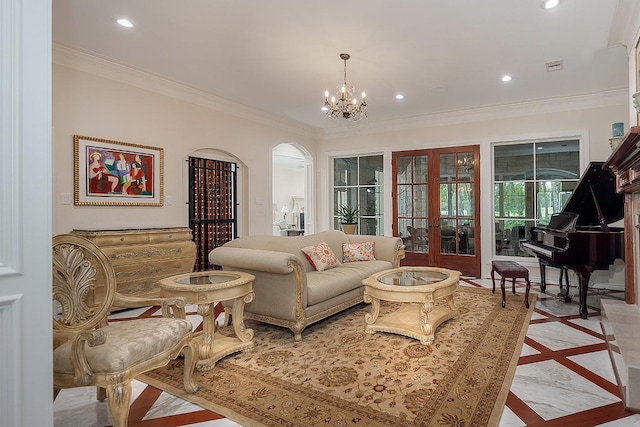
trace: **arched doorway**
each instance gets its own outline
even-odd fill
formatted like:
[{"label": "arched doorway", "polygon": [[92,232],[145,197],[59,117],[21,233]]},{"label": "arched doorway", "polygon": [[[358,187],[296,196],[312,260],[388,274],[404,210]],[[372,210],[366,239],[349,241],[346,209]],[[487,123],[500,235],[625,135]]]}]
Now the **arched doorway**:
[{"label": "arched doorway", "polygon": [[243,171],[246,170],[237,158],[225,152],[211,149],[202,149],[189,154],[186,160],[186,180],[188,191],[188,222],[193,234],[193,238],[196,245],[196,260],[193,271],[205,271],[215,267],[208,262],[208,254],[212,249],[238,237],[239,229],[242,216],[240,207],[246,205],[240,202],[246,192],[241,191],[243,180]]},{"label": "arched doorway", "polygon": [[289,235],[312,234],[314,231],[313,210],[314,212],[312,187],[313,175],[311,154],[304,148],[294,143],[280,143],[272,151],[272,195],[273,235]]}]

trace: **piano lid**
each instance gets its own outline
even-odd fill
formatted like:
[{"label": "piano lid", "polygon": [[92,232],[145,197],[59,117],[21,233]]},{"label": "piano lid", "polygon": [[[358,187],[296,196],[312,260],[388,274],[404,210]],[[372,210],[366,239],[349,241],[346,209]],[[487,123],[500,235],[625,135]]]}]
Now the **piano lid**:
[{"label": "piano lid", "polygon": [[591,162],[587,168],[583,173],[575,189],[570,196],[562,210],[564,212],[572,212],[578,214],[577,226],[600,226],[598,212],[591,193],[590,187],[593,187],[593,191],[604,216],[607,224],[615,222],[623,218],[624,214],[623,195],[616,193],[615,186],[615,176],[607,169],[602,168],[604,162]]}]

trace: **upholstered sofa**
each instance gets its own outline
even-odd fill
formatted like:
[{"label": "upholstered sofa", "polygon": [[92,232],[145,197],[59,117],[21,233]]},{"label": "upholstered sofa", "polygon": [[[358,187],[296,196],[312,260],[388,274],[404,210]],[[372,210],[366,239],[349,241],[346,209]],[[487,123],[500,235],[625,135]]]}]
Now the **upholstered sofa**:
[{"label": "upholstered sofa", "polygon": [[[376,272],[397,267],[404,256],[404,245],[399,237],[348,235],[336,229],[306,236],[289,237],[277,236],[251,236],[235,239],[211,251],[209,255],[210,262],[227,270],[243,271],[255,275],[254,287],[255,299],[245,306],[245,318],[282,326],[292,330],[296,341],[301,340],[302,331],[311,324],[359,303],[363,300],[363,286],[361,281]],[[342,262],[337,266],[318,272],[302,250],[325,242],[339,260],[343,261],[343,244],[352,244],[349,248],[364,246],[364,242],[373,242],[373,260]]]}]

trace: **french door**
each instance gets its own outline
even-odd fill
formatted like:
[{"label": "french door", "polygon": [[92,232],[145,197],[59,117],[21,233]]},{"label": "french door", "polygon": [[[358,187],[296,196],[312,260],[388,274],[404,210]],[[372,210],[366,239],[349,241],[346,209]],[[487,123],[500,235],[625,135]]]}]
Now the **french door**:
[{"label": "french door", "polygon": [[419,266],[435,266],[459,270],[465,275],[480,277],[481,271],[480,250],[479,219],[480,200],[479,145],[395,152],[392,156],[393,166],[393,234],[402,238],[405,245],[406,257],[401,264]]}]

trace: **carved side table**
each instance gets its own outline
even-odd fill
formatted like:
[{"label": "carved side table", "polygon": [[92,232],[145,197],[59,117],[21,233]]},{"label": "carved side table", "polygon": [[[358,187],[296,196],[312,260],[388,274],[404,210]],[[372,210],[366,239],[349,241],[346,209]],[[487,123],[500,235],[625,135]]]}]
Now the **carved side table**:
[{"label": "carved side table", "polygon": [[[245,350],[253,347],[253,329],[245,329],[243,316],[245,303],[249,303],[254,299],[253,284],[254,276],[243,272],[223,271],[205,271],[172,276],[159,281],[162,297],[183,297],[188,304],[198,304],[198,314],[203,318],[203,330],[201,334],[197,334],[195,339],[199,341],[200,346],[199,357],[196,367],[199,371],[212,370],[218,360],[232,353]],[[216,331],[214,303],[233,299],[232,316],[233,329],[236,336],[227,336]],[[185,311],[181,309],[176,315],[185,318]]]}]

